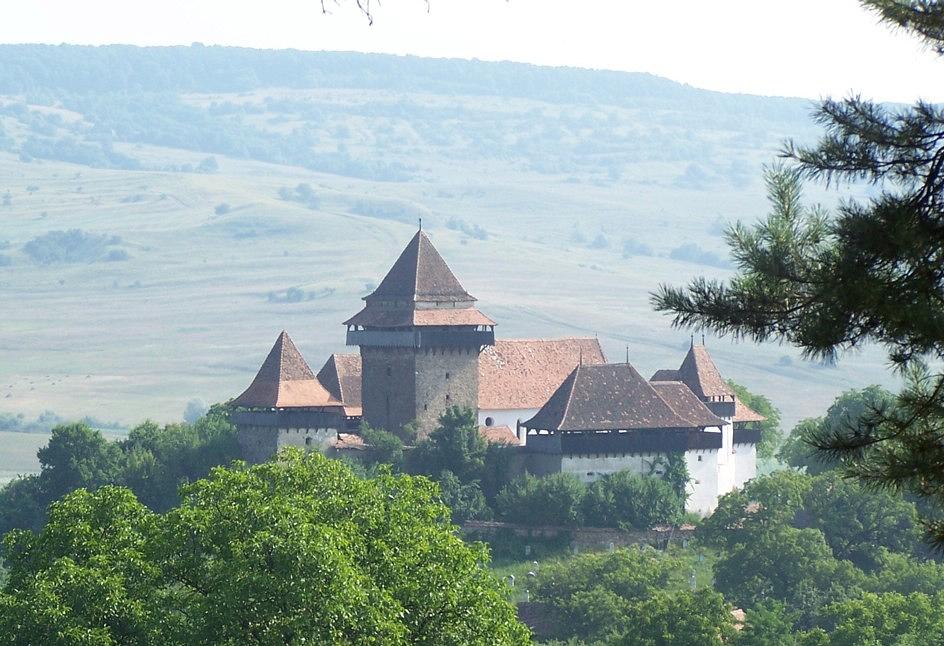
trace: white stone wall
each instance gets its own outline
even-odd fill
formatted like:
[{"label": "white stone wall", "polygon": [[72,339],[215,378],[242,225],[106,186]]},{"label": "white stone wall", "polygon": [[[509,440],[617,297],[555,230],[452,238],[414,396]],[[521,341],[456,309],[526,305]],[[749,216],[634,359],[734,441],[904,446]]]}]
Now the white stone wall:
[{"label": "white stone wall", "polygon": [[[582,481],[588,483],[615,472],[628,471],[641,475],[648,476],[653,473],[652,465],[668,455],[664,454],[645,453],[647,454],[600,454],[561,456],[561,472],[573,474]],[[688,488],[689,495],[685,510],[707,516],[716,508],[719,496],[718,484],[719,472],[719,449],[695,449],[685,452],[685,458],[690,477]]]},{"label": "white stone wall", "polygon": [[709,515],[717,506],[719,495],[719,474],[721,470],[720,460],[722,449],[691,449],[685,452],[685,458],[690,478],[688,489],[689,496],[686,502],[686,511],[693,512],[703,516]]},{"label": "white stone wall", "polygon": [[726,419],[727,423],[721,428],[722,438],[722,447],[718,454],[718,468],[717,483],[718,497],[732,491],[736,488],[736,457],[734,453],[733,436],[733,425],[731,421]]},{"label": "white stone wall", "polygon": [[561,461],[561,472],[572,474],[585,483],[592,482],[606,475],[620,471],[629,471],[641,475],[649,475],[652,471],[652,465],[660,458],[660,454],[647,454],[598,454],[576,455],[563,455]]},{"label": "white stone wall", "polygon": [[756,477],[757,472],[756,457],[756,444],[750,443],[741,443],[733,445],[735,468],[734,485],[736,489],[740,489],[748,481]]},{"label": "white stone wall", "polygon": [[478,422],[480,426],[488,426],[485,421],[489,418],[493,419],[491,426],[500,426],[505,425],[509,427],[513,432],[517,433],[517,429],[518,423],[526,421],[538,413],[538,409],[480,409],[478,412]]}]

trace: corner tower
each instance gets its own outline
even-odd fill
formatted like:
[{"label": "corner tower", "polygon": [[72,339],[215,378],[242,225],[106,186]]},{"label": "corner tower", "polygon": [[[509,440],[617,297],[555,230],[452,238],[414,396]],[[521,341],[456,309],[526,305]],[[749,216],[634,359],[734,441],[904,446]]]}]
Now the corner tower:
[{"label": "corner tower", "polygon": [[375,291],[364,298],[366,307],[344,323],[347,327],[347,345],[359,345],[362,362],[362,401],[364,422],[395,433],[411,422],[416,422],[421,437],[434,429],[440,415],[449,407],[459,405],[478,410],[479,354],[484,347],[494,344],[494,322],[474,307],[476,299],[464,289],[424,232],[420,229],[411,240]]}]

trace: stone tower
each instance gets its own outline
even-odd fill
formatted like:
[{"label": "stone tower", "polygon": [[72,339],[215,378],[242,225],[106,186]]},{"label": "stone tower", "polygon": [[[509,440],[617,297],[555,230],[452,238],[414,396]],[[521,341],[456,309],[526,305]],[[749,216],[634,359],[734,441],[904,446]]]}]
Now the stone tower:
[{"label": "stone tower", "polygon": [[464,289],[424,232],[420,229],[411,240],[375,291],[364,298],[367,305],[347,322],[347,345],[359,345],[362,362],[362,401],[364,422],[394,433],[415,420],[421,438],[433,430],[440,415],[451,406],[466,406],[477,412],[479,354],[483,347],[494,344],[494,322],[474,307],[476,299]]}]

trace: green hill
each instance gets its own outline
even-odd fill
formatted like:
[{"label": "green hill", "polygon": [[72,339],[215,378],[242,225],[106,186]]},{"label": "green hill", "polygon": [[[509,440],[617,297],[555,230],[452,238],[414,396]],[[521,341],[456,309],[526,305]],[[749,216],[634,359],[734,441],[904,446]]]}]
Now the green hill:
[{"label": "green hill", "polygon": [[[700,90],[649,75],[373,55],[201,47],[154,48],[0,45],[0,366],[0,411],[36,414],[42,410],[126,421],[179,419],[188,399],[225,400],[245,387],[281,328],[288,329],[316,370],[329,352],[344,350],[342,321],[359,308],[360,298],[380,279],[421,218],[450,264],[506,337],[598,334],[611,359],[630,358],[643,373],[678,365],[690,340],[649,309],[648,294],[659,283],[730,272],[721,232],[725,221],[756,218],[767,209],[760,169],[775,158],[783,137],[815,138],[805,100],[728,95]],[[785,411],[785,423],[820,412],[844,388],[889,380],[881,354],[865,352],[834,368],[805,364],[790,348],[708,341],[723,373],[768,396]],[[828,201],[836,198],[811,189],[811,197]]]}]

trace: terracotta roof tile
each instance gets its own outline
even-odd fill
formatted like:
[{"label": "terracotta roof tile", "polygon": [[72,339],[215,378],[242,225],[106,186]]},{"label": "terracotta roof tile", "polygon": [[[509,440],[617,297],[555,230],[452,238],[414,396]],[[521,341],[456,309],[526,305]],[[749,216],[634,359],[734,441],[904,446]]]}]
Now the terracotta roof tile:
[{"label": "terracotta roof tile", "polygon": [[479,408],[485,410],[537,409],[543,406],[581,359],[587,365],[603,364],[605,360],[599,341],[593,338],[565,338],[550,340],[528,339],[515,339],[497,340],[494,346],[486,347],[481,353],[479,363]]},{"label": "terracotta roof tile", "polygon": [[237,407],[259,408],[322,407],[340,404],[317,380],[310,368],[287,333],[282,331],[249,387],[231,402]]},{"label": "terracotta roof tile", "polygon": [[679,416],[662,398],[651,384],[647,381],[628,363],[620,364],[578,365],[535,416],[523,424],[530,429],[554,431],[599,431],[674,428],[685,429],[694,427],[691,422]]},{"label": "terracotta roof tile", "polygon": [[362,437],[356,434],[348,433],[338,433],[336,438],[331,443],[332,448],[339,450],[365,450],[367,447]]},{"label": "terracotta roof tile", "polygon": [[338,353],[330,356],[317,375],[317,379],[326,390],[331,394],[332,398],[345,405],[360,406],[361,402],[361,362],[359,354],[353,353]]},{"label": "terracotta roof tile", "polygon": [[471,301],[475,300],[462,286],[426,234],[421,229],[410,241],[375,291],[364,299],[369,302],[373,300],[447,301]]},{"label": "terracotta roof tile", "polygon": [[480,426],[479,431],[486,441],[491,444],[518,445],[519,440],[514,431],[508,425],[501,425],[499,426]]},{"label": "terracotta roof tile", "polygon": [[735,397],[735,411],[732,422],[761,422],[767,419],[765,416],[755,411]]},{"label": "terracotta roof tile", "polygon": [[705,347],[701,345],[692,345],[678,371],[678,380],[683,382],[698,396],[703,399],[715,397],[722,397],[733,398],[735,392],[723,379]]},{"label": "terracotta roof tile", "polygon": [[376,306],[368,305],[343,324],[370,327],[413,327],[449,325],[468,325],[472,326],[487,325],[495,325],[494,321],[473,307],[461,308],[414,309],[410,308],[382,309]]},{"label": "terracotta roof tile", "polygon": [[721,426],[726,424],[725,420],[715,416],[693,392],[684,383],[676,381],[650,381],[652,385],[664,401],[682,418],[689,422],[692,427]]}]

